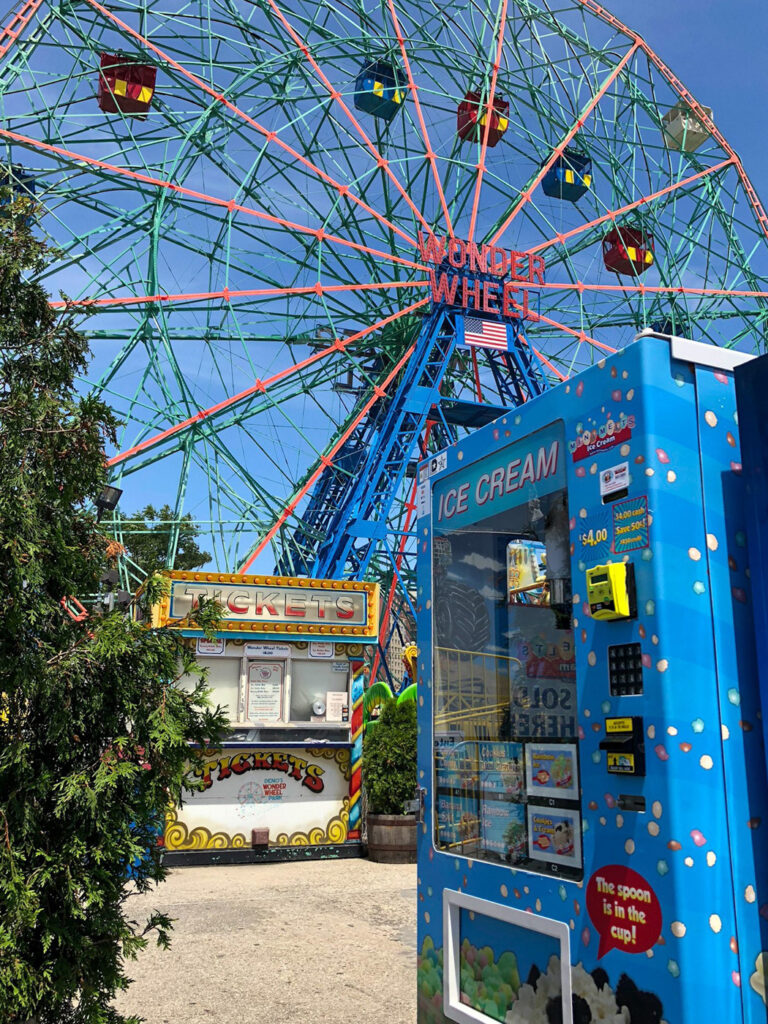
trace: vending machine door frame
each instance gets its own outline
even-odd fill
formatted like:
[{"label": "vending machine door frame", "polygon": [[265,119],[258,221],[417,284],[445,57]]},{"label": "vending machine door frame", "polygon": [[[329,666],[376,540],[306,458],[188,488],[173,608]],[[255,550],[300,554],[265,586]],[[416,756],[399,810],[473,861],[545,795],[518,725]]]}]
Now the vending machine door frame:
[{"label": "vending machine door frame", "polygon": [[550,936],[559,941],[563,1024],[573,1024],[572,1011],[570,936],[568,925],[564,922],[558,921],[506,906],[459,891],[445,888],[443,892],[443,947],[445,952],[444,963],[444,1013],[458,1024],[488,1024],[488,1016],[461,1002],[460,997],[460,918],[462,909],[509,923],[523,929]]}]

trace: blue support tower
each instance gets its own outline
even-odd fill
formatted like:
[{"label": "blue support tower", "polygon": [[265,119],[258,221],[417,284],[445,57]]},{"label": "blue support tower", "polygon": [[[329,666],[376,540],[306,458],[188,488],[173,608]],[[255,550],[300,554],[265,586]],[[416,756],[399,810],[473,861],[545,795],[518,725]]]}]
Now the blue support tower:
[{"label": "blue support tower", "polygon": [[[436,451],[456,441],[461,433],[480,427],[546,390],[549,385],[542,364],[522,334],[520,321],[507,321],[509,348],[506,352],[483,349],[483,355],[503,404],[493,404],[441,394],[441,388],[457,345],[464,344],[464,311],[444,303],[436,303],[421,327],[410,358],[391,397],[383,398],[356,427],[335,459],[318,480],[302,518],[304,527],[292,535],[283,550],[287,553],[275,570],[283,574],[328,578],[364,579],[374,571],[379,578],[397,572],[395,558],[388,544],[393,533],[391,514],[413,461],[426,456],[422,441],[427,421],[433,424],[430,448]],[[399,574],[406,597],[403,607],[394,613],[382,645],[384,654],[398,625],[400,612],[410,604],[408,594],[414,573],[414,544],[407,544]]]},{"label": "blue support tower", "polygon": [[456,343],[455,319],[446,309],[438,308],[424,321],[413,351],[384,414],[374,429],[365,458],[347,494],[333,531],[318,552],[311,574],[319,576],[348,575],[361,579],[365,574],[378,542],[385,539],[387,531],[387,515],[403,482],[407,465],[424,429],[430,410],[439,403],[441,383]]}]

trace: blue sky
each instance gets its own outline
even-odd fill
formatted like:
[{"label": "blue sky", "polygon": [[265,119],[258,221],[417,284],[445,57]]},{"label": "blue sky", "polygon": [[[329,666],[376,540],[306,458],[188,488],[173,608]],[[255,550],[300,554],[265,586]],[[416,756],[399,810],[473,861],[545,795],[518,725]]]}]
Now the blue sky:
[{"label": "blue sky", "polygon": [[604,0],[604,6],[643,37],[700,102],[712,108],[717,125],[741,158],[749,176],[759,193],[764,206],[768,205],[768,61],[766,57],[766,39],[768,35],[768,0],[643,0]]},{"label": "blue sky", "polygon": [[[638,31],[700,101],[714,109],[715,122],[740,156],[764,204],[768,207],[768,143],[768,71],[765,60],[765,40],[768,35],[768,0],[636,0],[602,0],[606,6],[631,28]],[[199,283],[208,280],[207,255],[201,249],[199,261],[189,255],[189,249],[175,246],[194,240],[219,238],[218,220],[203,224],[196,206],[180,203],[164,226],[166,233],[161,253],[162,290],[177,292],[208,290]],[[269,482],[269,493],[284,497],[292,482],[300,477],[310,442],[298,441],[298,431],[289,432],[282,420],[270,413],[259,420],[258,426],[278,461],[290,453],[290,466],[276,468],[250,450],[250,435],[246,430],[235,437],[235,428],[225,439],[231,450],[239,452],[244,465],[259,465],[260,480]],[[240,389],[242,379],[251,380],[256,372],[245,345],[240,353],[222,358],[221,351],[230,348],[224,343],[214,350],[226,369],[223,381],[209,372],[212,361],[204,362],[196,347],[178,345],[175,352],[193,394],[193,406],[203,408]],[[101,124],[99,139],[107,148],[92,153],[119,163],[151,159],[151,147],[143,145],[141,132],[151,128],[152,121],[135,128],[137,140],[128,147],[122,134],[115,139],[107,123],[102,126],[93,99],[93,76],[80,75],[78,87],[80,91],[72,100],[71,138],[81,145],[79,133]],[[199,179],[186,178],[186,183],[210,194],[231,194],[256,164],[251,137],[232,134],[226,161],[205,163]],[[144,248],[130,248],[118,231],[108,245],[102,243],[102,221],[92,217],[86,226],[101,247],[106,267],[100,280],[107,282],[105,293],[125,293],[128,288],[116,285],[115,276],[124,264],[124,278],[143,293]],[[154,479],[148,471],[126,480],[125,510],[131,510],[154,497],[156,505],[175,499],[180,456],[157,463]],[[258,202],[277,204],[285,217],[305,223],[327,208],[328,190],[307,183],[307,177],[296,175],[297,193],[285,196],[268,184]],[[282,337],[285,324],[281,304],[239,310],[237,319],[221,319],[227,329],[260,332]],[[342,398],[333,394],[333,411],[322,409],[322,416],[308,399],[304,405],[283,403],[281,410],[300,422],[314,446],[323,447],[326,439],[323,433],[324,416],[341,418]],[[252,287],[251,269],[264,270],[252,257],[253,240],[250,227],[237,221],[228,240],[236,253],[242,282],[234,287]],[[279,284],[295,283],[291,275],[293,254],[302,251],[300,242],[291,243],[291,249],[280,248],[288,243],[263,229],[264,251],[281,255],[268,269]],[[170,75],[163,75],[164,103],[182,120],[190,118],[189,91],[186,84],[172,84]],[[509,148],[496,150],[497,164],[502,156],[509,161],[510,177],[499,176],[503,193],[505,182],[525,181],[536,161]],[[201,470],[190,488],[186,507],[203,521],[217,515],[209,507],[207,485],[200,486]],[[449,150],[455,134],[455,115],[449,105],[436,103],[434,112],[436,126],[443,116],[443,138]],[[124,391],[144,372],[143,349],[132,366],[133,378],[126,371],[119,383]],[[89,45],[93,50],[118,44],[108,28],[103,35],[89,37]],[[601,263],[599,252],[584,254],[585,273],[598,273]],[[265,101],[265,111],[258,115],[276,118],[267,125],[279,125],[279,106]],[[82,271],[80,265],[74,282],[61,280],[59,284],[74,294],[79,294]],[[184,320],[184,313],[174,315],[192,330],[206,318],[195,314]],[[162,167],[176,159],[173,144],[159,162]],[[274,359],[293,357],[282,345],[274,349]],[[80,209],[90,210],[90,194],[82,183],[76,187],[88,200]],[[347,65],[348,55],[342,54],[338,61],[341,77]],[[211,291],[220,286],[218,272],[211,272]],[[149,407],[163,409],[162,401],[153,394]],[[112,200],[109,192],[103,201],[122,201],[117,187]],[[332,315],[345,327],[344,309]],[[265,376],[266,357],[262,349],[260,375]],[[329,165],[338,174],[335,154],[330,156]],[[303,323],[292,310],[290,324]],[[487,203],[492,204],[494,193],[486,187]],[[653,132],[654,145],[661,147],[659,133]],[[67,64],[69,50],[63,48],[61,60]],[[305,122],[299,119],[294,130],[299,134]],[[248,87],[259,95],[260,81]],[[558,216],[568,218],[570,211],[559,209]],[[171,422],[184,416],[168,413]],[[418,11],[421,0],[409,0]],[[233,287],[231,274],[227,269],[228,287]],[[107,345],[102,343],[101,354],[106,358]],[[275,435],[280,437],[280,444],[271,444]],[[347,75],[347,89],[355,79]],[[316,320],[325,322],[322,309]],[[553,3],[554,10],[568,5]],[[301,8],[304,1],[288,5]],[[310,315],[314,316],[314,307],[307,305]],[[264,93],[271,87],[265,78]],[[207,359],[215,347],[205,350]],[[231,121],[221,120],[222,125],[231,126]],[[125,324],[133,324],[126,313]],[[176,0],[182,9],[185,0]],[[315,110],[310,99],[307,108]],[[600,187],[608,191],[604,180]]]}]

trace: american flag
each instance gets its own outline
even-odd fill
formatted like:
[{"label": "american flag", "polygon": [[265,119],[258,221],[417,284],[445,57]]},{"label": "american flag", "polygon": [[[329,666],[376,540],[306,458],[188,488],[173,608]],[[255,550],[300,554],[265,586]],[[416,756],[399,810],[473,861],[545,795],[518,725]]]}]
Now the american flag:
[{"label": "american flag", "polygon": [[507,331],[507,324],[476,318],[464,317],[464,339],[467,346],[487,348],[504,351],[508,350]]}]

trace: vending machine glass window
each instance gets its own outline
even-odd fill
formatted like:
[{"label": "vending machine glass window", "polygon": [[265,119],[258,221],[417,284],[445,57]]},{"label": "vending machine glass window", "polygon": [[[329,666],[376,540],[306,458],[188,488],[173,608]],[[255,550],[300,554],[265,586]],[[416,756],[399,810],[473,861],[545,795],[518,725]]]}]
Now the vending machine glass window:
[{"label": "vending machine glass window", "polygon": [[[494,515],[479,518],[485,492],[495,485],[481,474],[472,484],[474,502],[461,505],[461,491],[448,476],[437,485],[433,513],[433,560],[435,807],[435,845],[444,851],[578,880],[582,877],[581,831],[575,662],[572,622],[567,492],[560,475],[529,486],[511,486],[493,502]],[[453,493],[458,495],[456,508],[470,515],[443,515]]]}]

